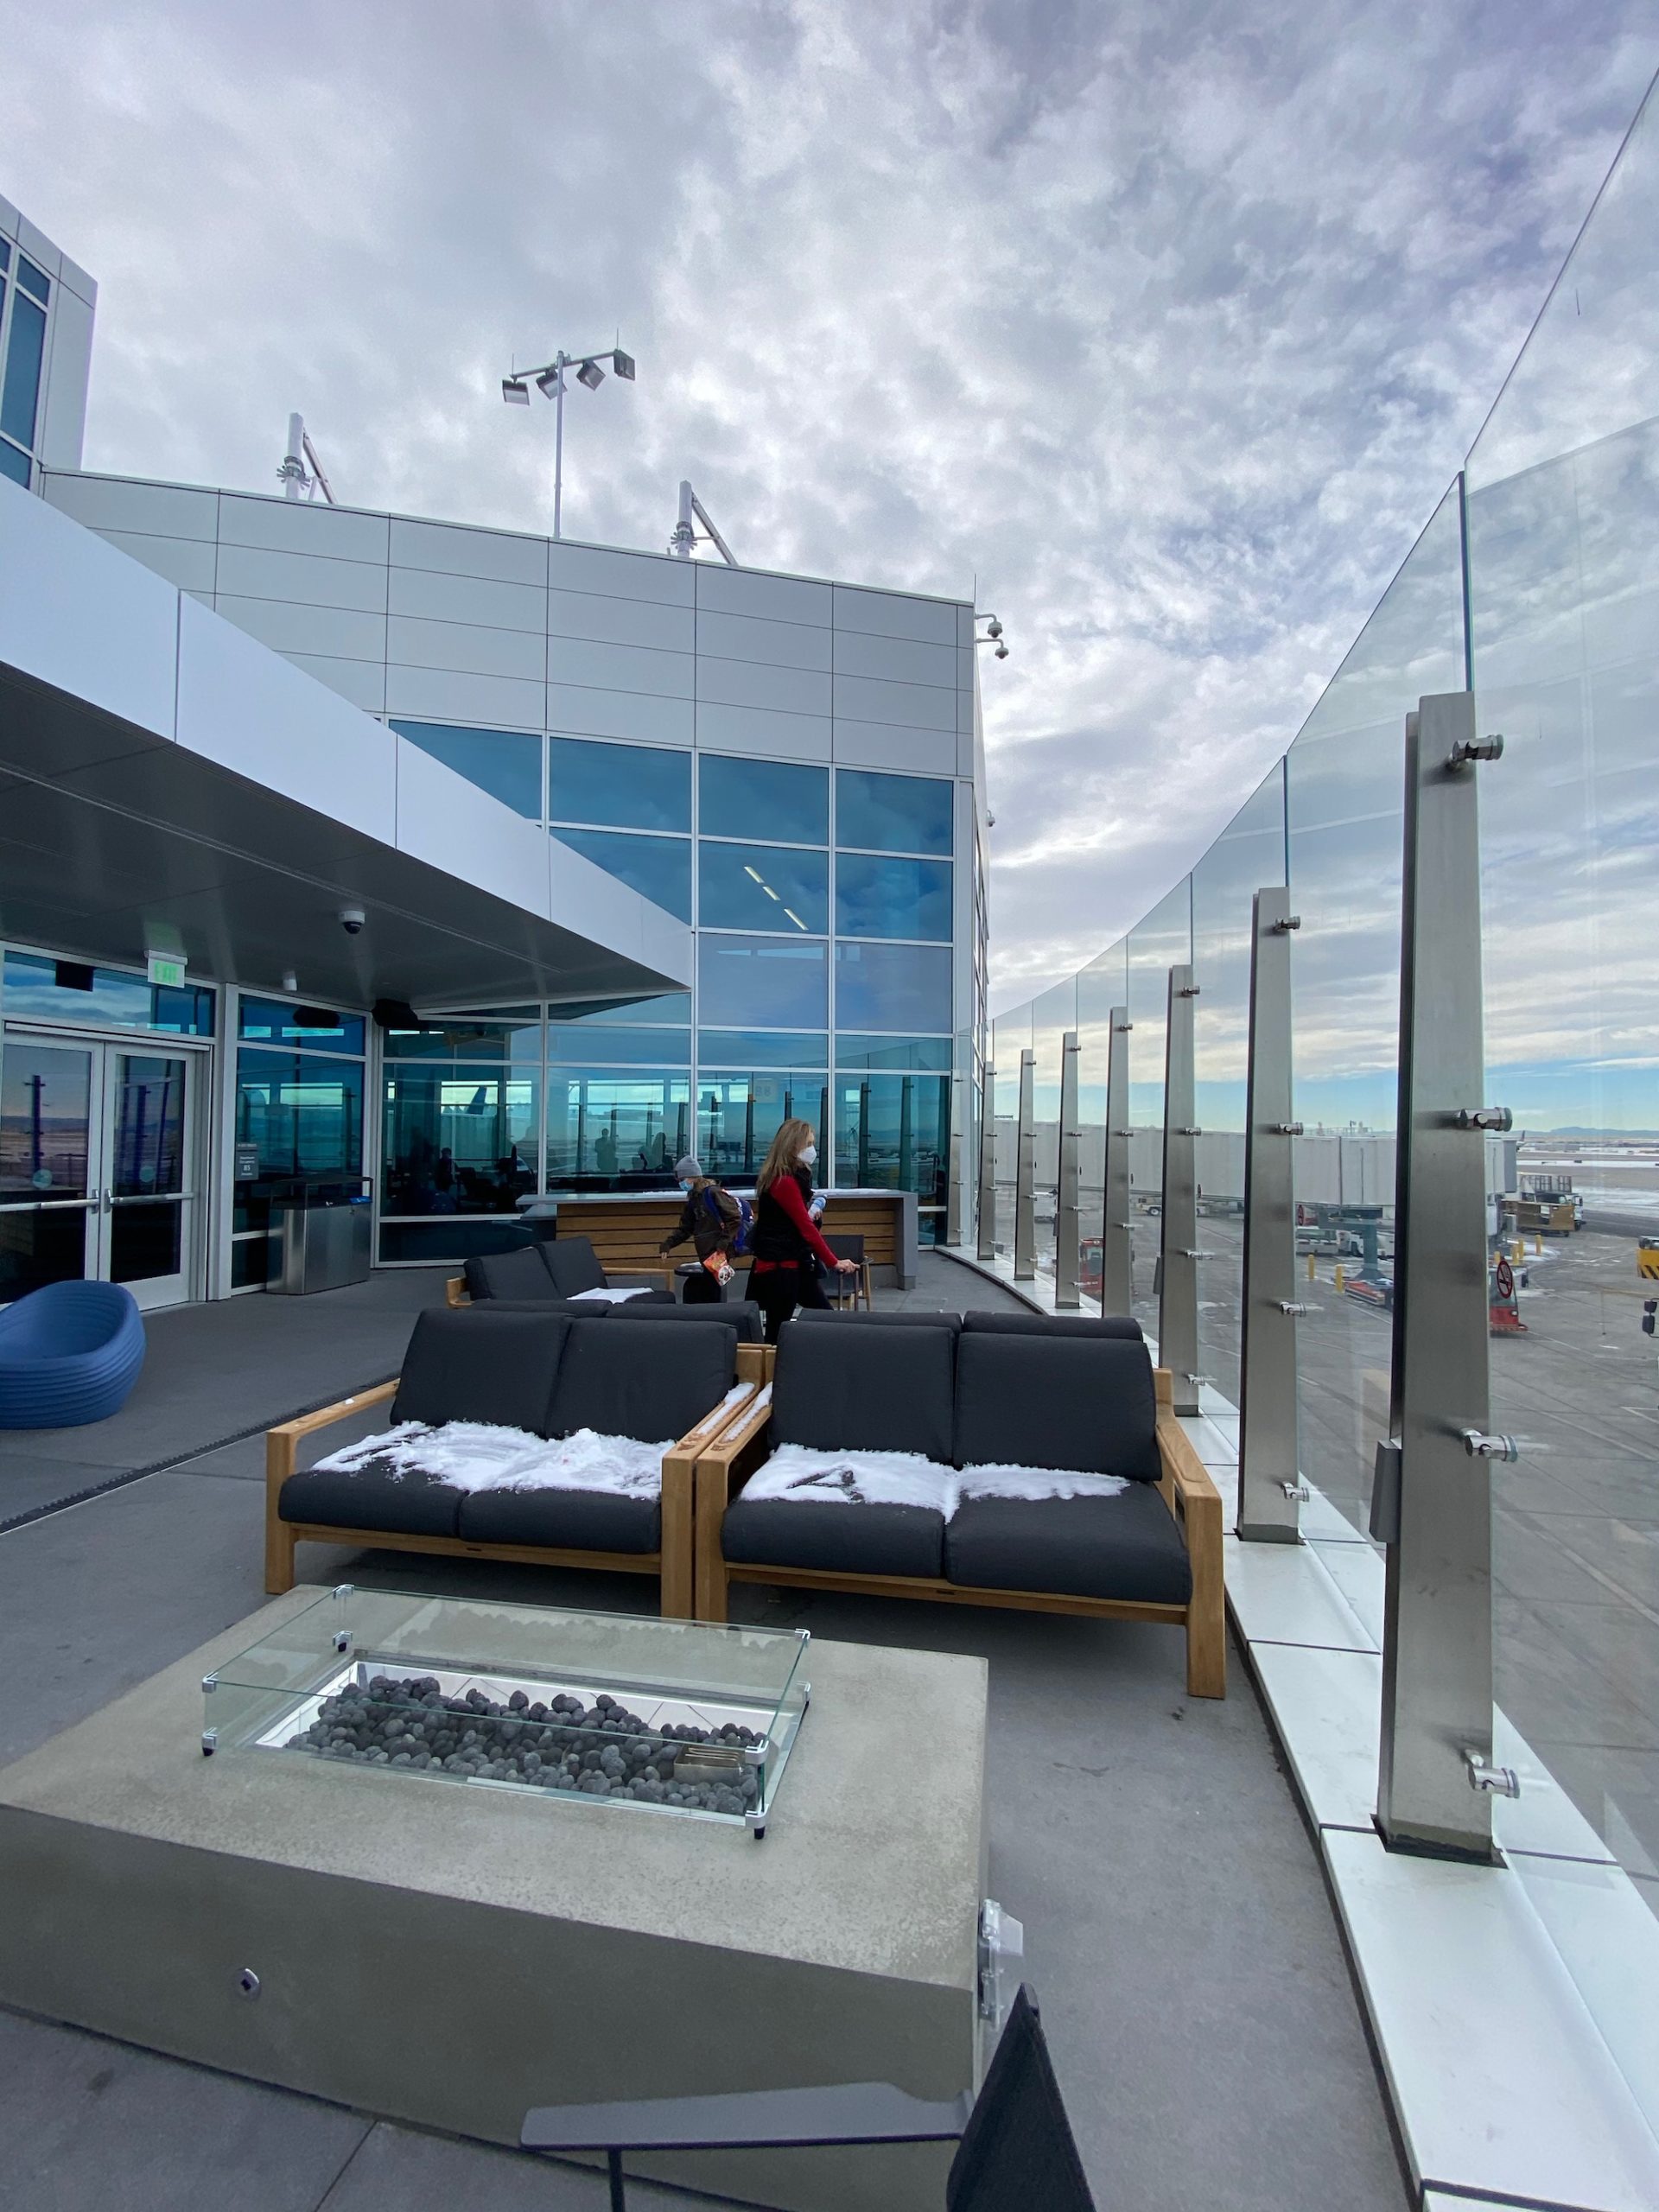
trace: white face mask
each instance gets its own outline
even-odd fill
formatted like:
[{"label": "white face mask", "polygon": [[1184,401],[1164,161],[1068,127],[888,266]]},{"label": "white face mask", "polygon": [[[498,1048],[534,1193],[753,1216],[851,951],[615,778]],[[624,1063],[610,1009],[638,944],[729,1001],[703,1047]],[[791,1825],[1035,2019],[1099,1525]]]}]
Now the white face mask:
[{"label": "white face mask", "polygon": [[815,1144],[808,1143],[798,1154],[799,1163],[810,1168],[815,1165],[817,1156],[817,1149]]}]

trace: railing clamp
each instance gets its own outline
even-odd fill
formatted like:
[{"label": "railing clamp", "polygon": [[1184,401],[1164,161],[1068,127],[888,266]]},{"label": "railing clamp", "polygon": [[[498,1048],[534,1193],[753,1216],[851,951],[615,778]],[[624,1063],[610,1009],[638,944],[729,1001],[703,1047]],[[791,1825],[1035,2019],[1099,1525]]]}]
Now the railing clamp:
[{"label": "railing clamp", "polygon": [[1294,1121],[1269,1124],[1269,1133],[1281,1136],[1294,1137],[1305,1135],[1304,1123]]},{"label": "railing clamp", "polygon": [[1459,1109],[1452,1117],[1454,1125],[1460,1129],[1503,1134],[1513,1129],[1513,1113],[1506,1106]]},{"label": "railing clamp", "polygon": [[1184,987],[1179,987],[1177,993],[1178,996],[1187,999],[1195,998],[1202,994],[1199,986],[1193,984]]},{"label": "railing clamp", "polygon": [[1462,1757],[1471,1789],[1516,1800],[1522,1795],[1519,1779],[1515,1769],[1496,1764],[1485,1754],[1473,1748],[1464,1748]]},{"label": "railing clamp", "polygon": [[1460,1432],[1465,1452],[1471,1457],[1510,1464],[1517,1462],[1521,1457],[1518,1444],[1513,1437],[1500,1433],[1489,1433],[1471,1428]]},{"label": "railing clamp", "polygon": [[1179,1136],[1186,1138],[1197,1138],[1203,1135],[1202,1128],[1196,1127],[1179,1127],[1173,1132]]},{"label": "railing clamp", "polygon": [[1286,1479],[1281,1481],[1280,1487],[1287,1498],[1300,1503],[1307,1503],[1311,1495],[1309,1485],[1304,1481],[1293,1481]]},{"label": "railing clamp", "polygon": [[216,1673],[210,1672],[201,1679],[201,1689],[206,1694],[210,1694],[215,1691],[219,1685],[219,1678]]},{"label": "railing clamp", "polygon": [[1494,734],[1480,739],[1454,743],[1447,758],[1447,767],[1454,771],[1470,763],[1497,761],[1503,755],[1505,741],[1501,734]]},{"label": "railing clamp", "polygon": [[1178,1255],[1192,1262],[1210,1261],[1219,1257],[1218,1254],[1212,1250],[1185,1248],[1179,1248]]},{"label": "railing clamp", "polygon": [[1274,920],[1271,925],[1272,933],[1280,934],[1298,931],[1301,926],[1301,918],[1300,915],[1291,915]]},{"label": "railing clamp", "polygon": [[1289,1318],[1300,1318],[1323,1310],[1306,1302],[1281,1300],[1275,1302],[1281,1313]]}]

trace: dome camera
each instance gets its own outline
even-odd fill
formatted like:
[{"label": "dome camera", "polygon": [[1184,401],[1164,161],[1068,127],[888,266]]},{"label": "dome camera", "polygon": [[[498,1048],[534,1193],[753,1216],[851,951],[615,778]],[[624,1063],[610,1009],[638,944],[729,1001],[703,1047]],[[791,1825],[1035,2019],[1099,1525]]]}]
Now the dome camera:
[{"label": "dome camera", "polygon": [[355,936],[362,931],[366,923],[365,911],[358,906],[346,906],[340,910],[338,918],[340,924],[348,935]]},{"label": "dome camera", "polygon": [[1001,639],[1003,626],[998,618],[993,616],[988,625],[988,634],[993,639]]},{"label": "dome camera", "polygon": [[1000,660],[1005,659],[1009,657],[1009,649],[1006,643],[999,641],[995,649],[995,658]]}]

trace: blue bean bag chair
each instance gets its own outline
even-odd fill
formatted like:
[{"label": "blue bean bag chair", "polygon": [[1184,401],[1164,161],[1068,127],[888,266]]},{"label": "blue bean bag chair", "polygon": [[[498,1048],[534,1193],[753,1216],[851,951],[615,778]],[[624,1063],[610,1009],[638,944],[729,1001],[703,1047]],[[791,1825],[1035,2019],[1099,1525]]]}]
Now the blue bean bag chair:
[{"label": "blue bean bag chair", "polygon": [[143,1322],[132,1294],[121,1285],[77,1280],[45,1286],[0,1310],[0,1430],[81,1426],[105,1419],[122,1408],[137,1380],[147,1351]]}]

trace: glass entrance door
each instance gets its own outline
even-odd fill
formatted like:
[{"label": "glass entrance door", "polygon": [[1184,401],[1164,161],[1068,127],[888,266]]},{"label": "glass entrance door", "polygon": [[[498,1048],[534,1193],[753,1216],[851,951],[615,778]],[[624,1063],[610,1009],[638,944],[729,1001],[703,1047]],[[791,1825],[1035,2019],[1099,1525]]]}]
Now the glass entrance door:
[{"label": "glass entrance door", "polygon": [[48,1283],[95,1274],[101,1184],[94,1180],[102,1109],[102,1047],[8,1033],[0,1052],[0,1299],[11,1300]]},{"label": "glass entrance door", "polygon": [[105,1279],[128,1286],[141,1306],[180,1302],[188,1296],[195,1195],[188,1170],[193,1154],[191,1055],[133,1051],[105,1046],[104,1192],[98,1273]]},{"label": "glass entrance door", "polygon": [[8,1029],[0,1049],[0,1300],[15,1298],[50,1281],[88,1278],[124,1283],[143,1307],[181,1302],[193,1294],[199,1204],[195,1177],[197,1055]]}]

